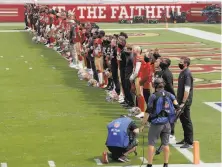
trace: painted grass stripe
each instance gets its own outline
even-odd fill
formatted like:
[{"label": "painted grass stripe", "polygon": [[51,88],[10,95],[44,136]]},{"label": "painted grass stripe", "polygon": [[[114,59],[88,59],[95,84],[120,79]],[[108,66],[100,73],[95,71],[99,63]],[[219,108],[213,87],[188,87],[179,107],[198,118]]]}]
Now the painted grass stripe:
[{"label": "painted grass stripe", "polygon": [[219,111],[220,112],[222,112],[222,108],[214,103],[222,103],[220,102],[206,102],[204,103]]},{"label": "painted grass stripe", "polygon": [[7,163],[1,163],[1,167],[7,167]]},{"label": "painted grass stripe", "polygon": [[52,167],[56,167],[55,163],[53,162],[55,161],[50,161],[52,160],[48,161],[49,166]]},{"label": "painted grass stripe", "polygon": [[145,164],[149,163],[148,162],[146,158],[144,157],[139,157],[140,160]]},{"label": "painted grass stripe", "polygon": [[97,165],[103,165],[103,163],[99,160],[101,159],[94,159]]}]

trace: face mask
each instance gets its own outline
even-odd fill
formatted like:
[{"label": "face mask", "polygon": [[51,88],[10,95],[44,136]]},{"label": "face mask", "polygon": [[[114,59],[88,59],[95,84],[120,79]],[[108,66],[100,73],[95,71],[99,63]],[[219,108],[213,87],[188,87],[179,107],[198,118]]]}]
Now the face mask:
[{"label": "face mask", "polygon": [[160,62],[160,65],[159,65],[162,70],[166,69],[167,68],[167,64],[166,64],[162,62]]},{"label": "face mask", "polygon": [[184,69],[184,65],[182,64],[178,64],[179,67],[182,71]]},{"label": "face mask", "polygon": [[144,61],[146,62],[150,62],[150,58],[149,58],[145,56],[144,57]]},{"label": "face mask", "polygon": [[118,44],[118,48],[120,48],[121,50],[125,47],[120,44]]}]

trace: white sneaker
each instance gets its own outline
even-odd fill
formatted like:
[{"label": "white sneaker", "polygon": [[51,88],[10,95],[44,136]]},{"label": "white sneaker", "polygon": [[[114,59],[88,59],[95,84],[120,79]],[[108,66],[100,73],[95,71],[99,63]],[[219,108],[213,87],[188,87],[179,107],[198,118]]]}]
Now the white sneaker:
[{"label": "white sneaker", "polygon": [[142,112],[134,117],[138,118],[143,118],[144,116],[144,112]]},{"label": "white sneaker", "polygon": [[170,135],[170,140],[176,140],[176,137],[174,135]]},{"label": "white sneaker", "polygon": [[77,66],[76,64],[75,69],[79,70],[80,68],[78,64]]},{"label": "white sneaker", "polygon": [[72,68],[76,68],[76,65],[72,63],[70,63],[69,67]]},{"label": "white sneaker", "polygon": [[119,96],[119,100],[118,101],[119,103],[123,103],[124,101],[124,97],[120,95]]}]

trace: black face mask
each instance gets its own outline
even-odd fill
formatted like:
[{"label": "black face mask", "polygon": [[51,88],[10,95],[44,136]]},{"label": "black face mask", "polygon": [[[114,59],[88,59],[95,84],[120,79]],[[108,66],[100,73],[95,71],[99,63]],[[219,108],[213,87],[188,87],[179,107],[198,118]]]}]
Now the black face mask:
[{"label": "black face mask", "polygon": [[178,64],[179,67],[182,71],[184,69],[184,65],[182,64]]},{"label": "black face mask", "polygon": [[125,47],[120,44],[118,44],[118,48],[120,48],[121,50]]},{"label": "black face mask", "polygon": [[150,58],[149,58],[145,56],[144,57],[144,61],[146,62],[150,62]]},{"label": "black face mask", "polygon": [[159,65],[162,70],[165,70],[168,66],[168,65],[162,62],[160,62],[160,65]]}]

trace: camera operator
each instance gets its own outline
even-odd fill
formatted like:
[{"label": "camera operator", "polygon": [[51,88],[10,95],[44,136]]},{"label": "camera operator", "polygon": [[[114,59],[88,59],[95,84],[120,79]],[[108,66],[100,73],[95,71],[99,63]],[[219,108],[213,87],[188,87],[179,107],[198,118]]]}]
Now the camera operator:
[{"label": "camera operator", "polygon": [[128,45],[126,47],[126,51],[124,51],[125,53],[126,62],[125,69],[125,79],[124,83],[125,85],[123,86],[124,90],[125,98],[124,97],[125,105],[123,106],[128,107],[133,107],[134,105],[133,97],[131,93],[131,86],[130,77],[133,72],[133,65],[134,57],[132,53],[132,46]]},{"label": "camera operator", "polygon": [[170,123],[174,122],[174,121],[176,117],[176,113],[175,109],[179,110],[179,106],[175,96],[168,92],[164,90],[165,83],[164,82],[162,78],[156,78],[154,81],[155,93],[154,93],[149,97],[148,106],[142,122],[142,125],[141,130],[143,130],[144,126],[147,122],[148,119],[150,123],[150,127],[148,135],[148,162],[147,167],[152,167],[153,159],[154,147],[160,136],[161,140],[161,144],[163,148],[164,154],[164,163],[163,167],[168,167],[169,153],[169,137],[171,130],[171,128]]}]

